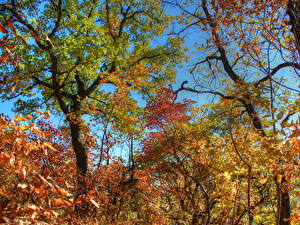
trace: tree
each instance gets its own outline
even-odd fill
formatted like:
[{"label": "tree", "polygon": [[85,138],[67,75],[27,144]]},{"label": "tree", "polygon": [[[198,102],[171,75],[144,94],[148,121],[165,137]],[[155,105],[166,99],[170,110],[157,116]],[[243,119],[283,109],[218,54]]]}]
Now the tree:
[{"label": "tree", "polygon": [[164,215],[169,224],[173,223],[194,224],[233,224],[250,223],[254,224],[267,223],[274,223],[278,214],[274,209],[280,201],[282,194],[278,191],[278,184],[282,183],[282,179],[286,179],[285,186],[279,186],[285,190],[291,192],[291,204],[292,218],[282,222],[292,221],[296,224],[298,220],[297,211],[297,198],[294,193],[299,173],[295,159],[300,152],[296,149],[299,144],[297,137],[298,130],[296,123],[294,133],[284,141],[280,138],[264,137],[253,128],[249,117],[241,114],[241,110],[234,101],[230,102],[223,101],[209,105],[205,105],[200,108],[191,105],[191,102],[179,103],[174,102],[176,96],[170,89],[159,92],[156,99],[148,103],[145,114],[148,127],[151,131],[143,143],[143,154],[140,158],[143,170],[149,170],[156,181],[157,189],[160,197],[156,199],[155,204],[159,206],[160,213]]},{"label": "tree", "polygon": [[[298,111],[299,101],[291,102],[284,96],[294,96],[298,91],[283,83],[282,79],[290,79],[294,74],[297,79],[300,66],[298,62],[298,31],[297,27],[298,21],[298,9],[299,3],[295,1],[217,1],[189,1],[185,3],[178,1],[164,1],[170,5],[179,8],[183,13],[178,17],[179,23],[183,23],[185,27],[172,33],[180,35],[189,29],[196,29],[207,40],[202,40],[201,45],[197,49],[199,53],[199,59],[190,70],[196,81],[195,88],[186,87],[185,81],[176,92],[187,91],[202,94],[209,94],[218,96],[229,105],[231,101],[235,102],[234,106],[242,110],[241,115],[245,112],[249,117],[254,128],[261,137],[273,137],[281,141],[281,137],[275,136],[280,132],[275,123],[286,121]],[[277,209],[278,213],[277,224],[290,224],[290,205],[287,186],[281,178],[278,184],[278,202]],[[289,19],[288,23],[284,20],[286,9]],[[205,84],[213,82],[217,84],[214,88]],[[293,72],[286,74],[285,69],[289,69]],[[249,225],[252,217],[249,213]],[[290,33],[287,25],[291,25]],[[279,72],[283,72],[281,78]],[[283,114],[287,114],[283,120]],[[232,117],[229,123],[233,123]],[[277,159],[285,163],[281,158]]]},{"label": "tree", "polygon": [[[162,45],[153,46],[151,41],[160,36],[167,27],[170,19],[164,12],[160,3],[148,0],[118,1],[87,1],[63,0],[42,2],[38,1],[18,1],[13,0],[0,4],[2,25],[1,32],[10,36],[9,44],[14,47],[12,52],[9,48],[2,48],[2,56],[9,54],[13,57],[19,56],[13,63],[6,61],[1,65],[2,77],[1,90],[2,98],[9,99],[24,96],[16,104],[16,112],[27,113],[38,107],[43,107],[57,113],[63,113],[69,125],[72,145],[76,155],[76,162],[79,185],[84,186],[84,179],[88,170],[88,163],[87,154],[90,148],[83,142],[85,122],[82,116],[89,114],[89,109],[96,106],[103,114],[111,107],[110,103],[115,97],[114,93],[109,94],[106,90],[107,85],[113,85],[115,88],[113,92],[122,95],[126,98],[130,98],[130,91],[136,91],[146,93],[156,86],[164,83],[166,79],[171,79],[174,75],[174,64],[179,61],[180,40],[176,38],[170,38]],[[25,96],[28,100],[24,100]]]},{"label": "tree", "polygon": [[[0,66],[1,75],[0,82],[1,96],[4,100],[18,98],[14,110],[21,113],[12,120],[0,115],[0,176],[3,181],[0,185],[0,223],[87,224],[269,224],[286,225],[299,223],[299,149],[299,111],[298,90],[292,85],[299,79],[298,2],[289,0],[281,1],[238,0],[166,1],[159,3],[149,0],[134,0],[128,1],[112,0],[98,1],[90,0],[22,1],[11,0],[0,4]],[[188,63],[195,63],[188,67],[195,83],[182,82],[177,90],[170,85],[168,89],[164,85],[175,76],[175,65],[184,58],[182,43],[185,39],[189,45],[191,40],[197,40]],[[212,101],[202,105],[194,101],[186,99],[179,101],[179,97],[186,91],[211,97]],[[62,116],[66,122],[56,128],[49,122],[50,112]],[[175,7],[175,12],[162,6]],[[136,92],[142,97],[144,101],[135,97]],[[114,154],[114,148],[120,151],[120,155]],[[166,13],[177,13],[174,18]]]}]

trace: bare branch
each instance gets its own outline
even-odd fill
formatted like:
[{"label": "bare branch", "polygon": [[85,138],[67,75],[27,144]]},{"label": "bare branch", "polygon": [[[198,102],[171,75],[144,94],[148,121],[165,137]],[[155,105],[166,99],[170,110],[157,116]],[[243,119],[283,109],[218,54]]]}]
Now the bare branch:
[{"label": "bare branch", "polygon": [[255,84],[253,85],[257,86],[261,83],[268,80],[269,79],[279,71],[280,69],[288,67],[292,67],[296,69],[300,70],[300,64],[291,62],[286,62],[278,65],[273,69],[272,70],[269,75],[266,76],[259,80],[260,81],[255,82]]},{"label": "bare branch", "polygon": [[177,51],[173,51],[171,52],[165,52],[157,54],[151,55],[147,55],[149,56],[145,55],[143,56],[131,64],[129,67],[130,68],[142,61],[146,59],[149,59],[165,55],[169,55],[177,53],[175,52]]},{"label": "bare branch", "polygon": [[195,63],[190,73],[193,73],[194,71],[197,67],[197,66],[202,64],[206,62],[208,62],[210,65],[210,62],[209,61],[214,59],[217,60],[222,60],[220,56],[216,56],[212,55],[213,56],[208,56],[203,60],[199,62]]},{"label": "bare branch", "polygon": [[212,94],[220,96],[225,99],[234,99],[238,100],[239,99],[233,96],[227,96],[220,92],[210,91],[200,91],[192,88],[186,87],[183,86],[188,83],[188,81],[184,81],[183,83],[182,81],[181,87],[175,91],[174,92],[175,95],[177,96],[180,91],[187,91],[200,94]]}]

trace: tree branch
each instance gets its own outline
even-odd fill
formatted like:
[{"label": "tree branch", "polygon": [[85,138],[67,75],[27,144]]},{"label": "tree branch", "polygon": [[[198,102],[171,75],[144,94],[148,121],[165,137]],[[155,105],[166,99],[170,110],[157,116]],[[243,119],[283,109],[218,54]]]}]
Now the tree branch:
[{"label": "tree branch", "polygon": [[55,23],[55,25],[53,29],[49,35],[49,38],[52,38],[55,34],[58,29],[59,26],[61,21],[62,13],[62,0],[59,0],[58,2],[57,9],[58,7],[58,12],[57,19]]},{"label": "tree branch", "polygon": [[[88,88],[84,91],[83,98],[89,96],[99,85],[101,80],[103,80],[103,77],[100,75],[99,75]],[[112,73],[115,72],[116,68],[114,64],[114,63],[113,61],[111,68],[108,72],[108,73]],[[113,82],[109,82],[107,83],[111,83]]]},{"label": "tree branch", "polygon": [[175,95],[177,96],[180,91],[187,91],[200,94],[212,94],[220,96],[225,99],[231,99],[240,100],[239,98],[232,96],[227,96],[220,92],[210,91],[200,91],[192,88],[186,87],[183,86],[188,83],[188,81],[184,81],[183,83],[182,81],[181,87],[175,91],[174,92]]},{"label": "tree branch", "polygon": [[116,39],[112,31],[112,28],[110,22],[110,15],[109,10],[110,12],[108,0],[105,1],[106,16],[107,24],[109,32],[109,33],[115,42]]},{"label": "tree branch", "polygon": [[269,79],[279,71],[280,69],[288,67],[292,67],[296,69],[300,70],[300,64],[291,62],[287,62],[280,64],[275,67],[270,73],[270,74],[264,77],[258,81],[254,83],[256,84],[253,85],[257,86],[261,83],[268,80]]},{"label": "tree branch", "polygon": [[[7,4],[0,4],[0,7],[2,7],[2,9],[10,11],[17,20],[19,22],[22,24],[31,32],[36,36],[38,37],[39,36],[38,33],[32,25],[28,23],[28,21],[23,19],[21,15],[16,11],[15,7]],[[47,41],[48,45],[44,45],[40,42],[36,40],[35,41],[39,48],[41,48],[43,50],[49,51],[51,48],[51,43],[48,39]]]},{"label": "tree branch", "polygon": [[217,60],[221,60],[223,59],[219,56],[217,56],[211,55],[213,56],[208,56],[203,60],[199,62],[195,63],[190,73],[193,73],[197,66],[206,62],[208,62],[210,64],[209,60],[213,60],[213,59]]}]

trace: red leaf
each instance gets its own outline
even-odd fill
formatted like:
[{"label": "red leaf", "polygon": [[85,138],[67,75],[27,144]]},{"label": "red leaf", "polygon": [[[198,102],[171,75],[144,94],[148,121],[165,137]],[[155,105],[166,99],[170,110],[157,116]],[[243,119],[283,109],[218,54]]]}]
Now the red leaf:
[{"label": "red leaf", "polygon": [[8,31],[3,27],[4,26],[0,24],[0,32],[4,33],[8,33]]},{"label": "red leaf", "polygon": [[36,33],[32,32],[31,31],[31,35],[37,42],[41,42],[41,39],[40,38]]},{"label": "red leaf", "polygon": [[24,39],[19,35],[17,33],[13,33],[13,35],[17,38],[21,40],[25,43],[26,43]]},{"label": "red leaf", "polygon": [[15,48],[15,45],[11,44],[9,44],[8,43],[7,48],[11,49]]},{"label": "red leaf", "polygon": [[4,36],[0,41],[0,46],[3,46],[6,42],[7,37],[8,39],[8,35]]},{"label": "red leaf", "polygon": [[8,22],[8,26],[11,30],[15,32],[16,30],[13,24],[13,21],[11,20],[9,21]]}]

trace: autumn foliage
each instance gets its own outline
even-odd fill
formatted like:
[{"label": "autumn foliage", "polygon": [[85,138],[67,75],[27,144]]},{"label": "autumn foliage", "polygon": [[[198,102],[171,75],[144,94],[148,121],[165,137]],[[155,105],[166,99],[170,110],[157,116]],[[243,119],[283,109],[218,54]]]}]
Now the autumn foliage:
[{"label": "autumn foliage", "polygon": [[[300,154],[299,101],[300,6],[299,1],[289,0],[230,0],[168,1],[137,0],[127,1],[60,0],[38,1],[8,0],[0,3],[0,96],[4,103],[14,101],[14,113],[0,114],[0,224],[105,224],[210,225],[270,224],[283,225],[300,224],[299,158]],[[176,82],[176,70],[181,66],[179,80],[189,71],[183,82]]]}]

